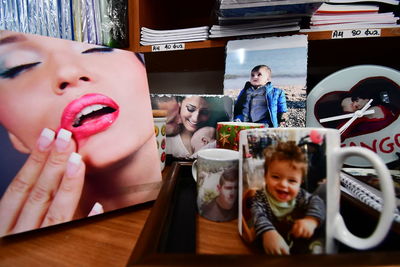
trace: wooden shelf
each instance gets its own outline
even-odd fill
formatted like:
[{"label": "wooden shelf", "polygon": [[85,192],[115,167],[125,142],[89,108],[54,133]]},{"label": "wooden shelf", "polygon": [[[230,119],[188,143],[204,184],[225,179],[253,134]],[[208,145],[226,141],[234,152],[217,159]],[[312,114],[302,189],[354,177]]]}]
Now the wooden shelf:
[{"label": "wooden shelf", "polygon": [[[320,31],[310,32],[304,33],[306,32],[300,32],[308,35],[308,40],[328,40],[332,39],[333,30],[328,30],[330,31]],[[400,36],[400,28],[396,27],[392,27],[394,28],[381,28],[381,32],[379,37],[376,38],[383,37],[393,37]],[[363,38],[367,38],[369,37],[365,37]]]},{"label": "wooden shelf", "polygon": [[[206,0],[195,2],[183,0],[166,1],[160,0],[132,0],[128,2],[129,32],[129,41],[130,45],[128,49],[135,52],[151,52],[151,46],[140,46],[140,31],[141,27],[146,27],[159,30],[166,29],[174,29],[185,28],[208,25],[212,25],[212,12],[214,8],[215,2],[214,0]],[[226,45],[226,40],[208,40],[206,41],[185,43],[185,49],[209,48],[214,47],[222,47]]]},{"label": "wooden shelf", "polygon": [[[184,0],[165,1],[159,0],[130,0],[128,3],[129,41],[130,45],[127,49],[131,51],[145,53],[152,52],[152,46],[144,46],[140,45],[140,39],[141,35],[140,31],[141,27],[146,27],[154,29],[174,29],[209,25],[213,25],[213,11],[215,7],[215,0],[204,0],[199,3],[190,3]],[[228,41],[238,39],[244,38],[242,35],[237,37],[217,38],[204,41],[184,43],[184,50],[225,47]],[[310,41],[315,40],[330,40],[334,31],[330,30],[328,31],[298,32],[298,34],[307,34]],[[400,36],[400,27],[394,27],[392,28],[381,28],[380,37],[391,37]],[[292,33],[276,34],[277,35],[292,35],[297,33]],[[249,38],[256,38],[260,36],[249,36]]]},{"label": "wooden shelf", "polygon": [[[230,38],[225,38],[209,40],[194,42],[189,42],[185,43],[185,50],[199,49],[206,48],[210,48],[225,47],[228,41],[238,39],[238,37],[234,37]],[[333,40],[332,35],[334,31],[331,30],[327,31],[303,32],[299,32],[296,34],[304,34],[308,35],[308,40],[312,41],[315,40]],[[400,36],[400,28],[382,28],[381,32],[379,37],[370,37],[373,38],[392,37],[396,37]],[[130,46],[129,50],[136,52],[146,53],[148,52],[152,52],[152,46],[143,46],[139,44],[140,40],[136,40],[137,42]],[[256,38],[256,36],[251,36],[248,38]],[[352,39],[350,38],[341,38],[344,39]],[[367,36],[362,38],[368,38]]]},{"label": "wooden shelf", "polygon": [[[174,29],[210,25],[214,23],[212,12],[215,8],[215,0],[190,1],[182,0],[165,1],[161,0],[128,0],[129,35],[130,51],[144,53],[149,79],[150,90],[154,93],[201,93],[220,94],[223,87],[223,76],[225,69],[225,48],[228,41],[246,38],[259,38],[269,36],[281,36],[297,34],[304,34],[308,36],[308,69],[307,86],[310,91],[321,79],[334,72],[349,66],[363,64],[376,64],[399,69],[398,64],[393,58],[393,52],[397,49],[400,39],[400,27],[382,28],[380,32],[380,37],[348,38],[332,38],[333,31],[305,32],[307,31],[263,35],[241,36],[211,39],[204,41],[184,43],[184,50],[169,50],[169,52],[152,52],[153,46],[140,46],[140,27],[146,27],[159,30]],[[207,90],[204,86],[198,86],[199,81],[206,81]],[[191,3],[195,7],[190,7]]]},{"label": "wooden shelf", "polygon": [[[210,40],[194,42],[189,42],[185,43],[185,50],[197,49],[206,48],[212,48],[223,47],[226,45],[227,41],[225,38],[225,40],[221,40],[219,39],[217,40]],[[143,53],[148,52],[152,52],[152,46],[143,46],[140,45],[133,51],[137,52],[141,52]]]}]

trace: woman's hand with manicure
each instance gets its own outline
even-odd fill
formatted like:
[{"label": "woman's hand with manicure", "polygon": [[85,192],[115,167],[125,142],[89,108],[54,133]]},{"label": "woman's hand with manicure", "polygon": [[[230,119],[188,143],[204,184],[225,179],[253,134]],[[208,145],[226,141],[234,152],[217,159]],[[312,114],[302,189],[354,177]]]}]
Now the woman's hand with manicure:
[{"label": "woman's hand with manicure", "polygon": [[25,163],[8,187],[0,202],[0,236],[26,231],[42,227],[56,224],[72,220],[80,199],[84,181],[85,167],[80,155],[75,152],[76,148],[76,144],[71,137],[71,132],[60,128],[55,139],[55,132],[47,128],[42,131],[35,147]]}]

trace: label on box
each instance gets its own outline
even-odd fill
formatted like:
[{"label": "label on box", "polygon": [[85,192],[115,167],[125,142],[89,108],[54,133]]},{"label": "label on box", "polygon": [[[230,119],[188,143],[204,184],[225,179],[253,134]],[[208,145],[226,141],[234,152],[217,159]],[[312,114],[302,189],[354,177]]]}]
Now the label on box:
[{"label": "label on box", "polygon": [[185,43],[170,43],[172,44],[167,44],[153,45],[152,48],[152,52],[170,51],[179,50],[184,50],[185,48]]},{"label": "label on box", "polygon": [[331,38],[334,39],[357,38],[374,37],[378,37],[381,36],[381,29],[352,29],[350,30],[334,30],[333,29]]}]

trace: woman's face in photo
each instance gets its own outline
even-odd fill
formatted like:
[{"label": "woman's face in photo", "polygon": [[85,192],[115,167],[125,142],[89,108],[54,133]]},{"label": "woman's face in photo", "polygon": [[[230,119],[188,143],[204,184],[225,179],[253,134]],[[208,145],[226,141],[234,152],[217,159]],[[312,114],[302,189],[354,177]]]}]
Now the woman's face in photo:
[{"label": "woman's face in photo", "polygon": [[188,97],[183,100],[181,104],[181,109],[180,113],[182,122],[185,129],[190,132],[194,132],[204,124],[209,118],[209,107],[207,101],[203,97],[197,96],[191,96],[193,97]]},{"label": "woman's face in photo", "polygon": [[0,31],[0,123],[25,146],[28,151],[32,149],[42,129],[46,127],[58,132],[61,127],[71,131],[78,146],[78,150],[89,167],[105,167],[131,155],[153,136],[150,102],[145,68],[134,54],[126,51],[65,40],[5,31]]},{"label": "woman's face in photo", "polygon": [[343,111],[348,112],[354,112],[361,109],[367,104],[369,100],[368,99],[358,98],[357,98],[353,101],[351,97],[347,97],[343,99],[341,104],[342,104]]},{"label": "woman's face in photo", "polygon": [[353,103],[355,110],[359,110],[361,109],[368,103],[369,99],[358,98],[354,100]]},{"label": "woman's face in photo", "polygon": [[351,99],[351,97],[347,97],[343,99],[341,103],[342,108],[344,112],[352,112],[356,111],[354,109],[353,103]]}]

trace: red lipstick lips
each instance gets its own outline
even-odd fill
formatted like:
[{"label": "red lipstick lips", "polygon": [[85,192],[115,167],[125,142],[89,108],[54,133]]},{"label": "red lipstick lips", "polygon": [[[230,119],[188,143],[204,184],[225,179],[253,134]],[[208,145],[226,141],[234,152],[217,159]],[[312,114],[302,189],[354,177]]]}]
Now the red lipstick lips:
[{"label": "red lipstick lips", "polygon": [[60,127],[71,131],[78,142],[83,139],[105,130],[112,125],[119,115],[119,106],[109,97],[99,94],[87,94],[70,102],[65,108],[62,115]]}]

